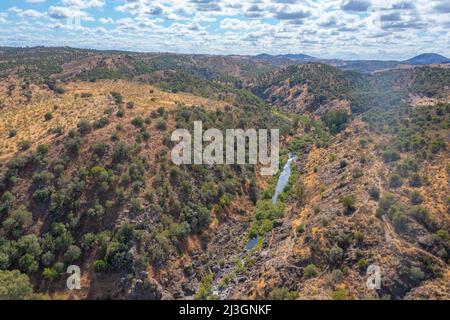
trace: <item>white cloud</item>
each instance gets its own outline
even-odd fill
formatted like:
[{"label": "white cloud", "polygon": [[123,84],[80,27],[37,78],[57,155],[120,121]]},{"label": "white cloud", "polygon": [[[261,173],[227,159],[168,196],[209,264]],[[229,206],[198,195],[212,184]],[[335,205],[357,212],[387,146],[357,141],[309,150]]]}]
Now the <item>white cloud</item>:
[{"label": "white cloud", "polygon": [[242,30],[251,29],[255,28],[260,25],[260,23],[256,21],[244,21],[239,19],[233,18],[224,18],[220,23],[220,28],[226,30]]},{"label": "white cloud", "polygon": [[110,24],[114,23],[114,20],[112,18],[108,17],[109,18],[101,18],[100,17],[99,22],[105,24]]},{"label": "white cloud", "polygon": [[6,19],[8,15],[8,14],[4,12],[0,12],[0,23],[6,23],[7,19]]},{"label": "white cloud", "polygon": [[30,9],[23,11],[18,15],[20,16],[30,18],[36,18],[34,19],[40,18],[46,15],[44,14],[46,13],[42,13],[38,11]]},{"label": "white cloud", "polygon": [[[12,28],[38,26],[42,27],[27,30],[35,39],[41,39],[41,44],[55,43],[59,44],[84,43],[97,47],[136,50],[248,54],[264,52],[273,53],[298,52],[321,56],[336,57],[346,56],[372,58],[380,58],[374,55],[382,54],[384,59],[422,50],[430,51],[430,46],[435,51],[450,55],[449,48],[450,9],[446,0],[233,0],[57,0],[40,6],[38,12],[33,5],[10,8],[7,25]],[[82,18],[82,31],[68,37],[63,33],[72,31],[67,25],[66,20],[77,16]],[[0,22],[3,30],[7,16],[0,14]],[[41,0],[25,0],[25,2],[41,3]],[[62,29],[62,33],[52,32],[53,28]],[[22,32],[22,39],[29,37]]]},{"label": "white cloud", "polygon": [[89,19],[89,15],[85,12],[80,10],[77,10],[72,8],[56,6],[51,6],[48,11],[48,15],[51,19],[58,20],[62,20],[75,17],[84,18],[82,19],[87,20]]},{"label": "white cloud", "polygon": [[104,6],[106,1],[102,0],[62,0],[62,4],[66,6],[71,7],[82,9],[91,8],[100,8]]}]

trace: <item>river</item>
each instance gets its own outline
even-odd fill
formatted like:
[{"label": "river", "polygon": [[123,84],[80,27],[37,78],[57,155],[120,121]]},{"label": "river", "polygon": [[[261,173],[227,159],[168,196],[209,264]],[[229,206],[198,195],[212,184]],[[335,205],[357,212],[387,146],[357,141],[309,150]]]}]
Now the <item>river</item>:
[{"label": "river", "polygon": [[[289,154],[288,159],[282,170],[278,179],[272,199],[272,203],[276,204],[278,197],[284,190],[289,180],[291,173],[291,165],[294,160],[296,160],[296,156],[290,153]],[[227,270],[221,270],[220,274],[217,274],[213,283],[213,294],[216,295],[219,300],[222,300],[226,298],[228,294],[230,289],[228,285],[223,289],[219,289],[218,283],[222,277],[234,271],[234,265]],[[246,252],[250,252],[258,243],[260,238],[258,236],[253,238],[249,239],[245,246],[245,248],[239,256],[242,263],[242,256],[244,256]]]},{"label": "river", "polygon": [[276,204],[279,194],[282,193],[288,182],[289,178],[291,174],[291,164],[296,158],[296,156],[290,153],[289,152],[288,160],[284,166],[282,171],[278,179],[274,194],[272,198],[272,204]]}]

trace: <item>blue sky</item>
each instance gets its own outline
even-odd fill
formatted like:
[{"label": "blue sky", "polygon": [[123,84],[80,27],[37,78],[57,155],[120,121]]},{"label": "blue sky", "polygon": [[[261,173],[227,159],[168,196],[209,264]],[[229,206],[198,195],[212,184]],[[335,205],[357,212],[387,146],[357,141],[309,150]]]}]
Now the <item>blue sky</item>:
[{"label": "blue sky", "polygon": [[366,59],[404,59],[423,52],[436,52],[450,57],[450,1],[444,0],[297,0],[91,0],[0,0],[0,46],[67,46],[102,49],[117,49],[135,51],[223,54],[294,53],[303,53],[325,58]]}]

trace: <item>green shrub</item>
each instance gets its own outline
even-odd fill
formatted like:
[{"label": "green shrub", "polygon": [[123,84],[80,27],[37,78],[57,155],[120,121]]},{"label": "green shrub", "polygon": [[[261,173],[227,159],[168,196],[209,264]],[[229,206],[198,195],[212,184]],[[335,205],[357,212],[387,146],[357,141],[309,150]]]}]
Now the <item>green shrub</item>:
[{"label": "green shrub", "polygon": [[379,203],[379,208],[384,212],[382,213],[387,213],[387,212],[391,206],[395,204],[397,201],[394,195],[390,193],[386,193],[380,198]]},{"label": "green shrub", "polygon": [[56,279],[60,275],[52,268],[48,268],[48,267],[44,269],[42,273],[43,278],[48,281],[52,281]]},{"label": "green shrub", "polygon": [[208,274],[203,278],[197,291],[194,297],[195,300],[207,300],[211,294],[212,292],[213,274]]},{"label": "green shrub", "polygon": [[410,193],[410,200],[413,205],[417,205],[422,203],[423,202],[423,198],[420,192],[418,191],[414,191]]},{"label": "green shrub", "polygon": [[150,116],[152,118],[158,118],[160,116],[156,110],[152,110],[154,111],[151,111]]},{"label": "green shrub", "polygon": [[296,233],[300,234],[304,232],[305,230],[305,226],[302,224],[301,224],[297,226],[296,229]]},{"label": "green shrub", "polygon": [[93,126],[95,129],[99,129],[104,127],[109,124],[109,121],[107,117],[101,117],[101,118],[95,121],[94,120]]},{"label": "green shrub", "polygon": [[81,249],[75,245],[70,245],[64,255],[64,259],[66,262],[66,263],[70,264],[79,259],[81,255]]},{"label": "green shrub", "polygon": [[144,121],[142,117],[137,117],[133,118],[131,122],[133,126],[137,127],[138,128],[142,128],[144,124]]},{"label": "green shrub", "polygon": [[27,140],[23,140],[18,142],[18,146],[19,150],[24,151],[28,150],[31,146],[31,141]]},{"label": "green shrub", "polygon": [[404,211],[401,207],[394,206],[389,209],[389,215],[390,215],[394,225],[395,229],[401,232],[402,232],[406,231],[407,227],[408,221],[407,217]]},{"label": "green shrub", "polygon": [[92,147],[92,150],[94,154],[101,158],[107,153],[109,147],[107,143],[103,141],[95,143]]},{"label": "green shrub", "polygon": [[30,227],[33,221],[32,214],[31,212],[27,211],[25,206],[21,205],[16,209],[11,211],[8,216],[2,223],[3,231],[11,235],[16,238],[20,236],[23,232]]},{"label": "green shrub", "polygon": [[37,148],[36,149],[37,153],[40,155],[44,155],[48,153],[49,149],[49,145],[47,144],[39,144]]},{"label": "green shrub", "polygon": [[355,240],[357,243],[358,244],[362,244],[364,241],[364,233],[361,233],[363,232],[357,230],[357,231],[354,232],[354,236]]},{"label": "green shrub", "polygon": [[5,191],[0,199],[0,214],[8,213],[11,208],[12,208],[13,204],[13,203],[16,199],[14,195],[10,192],[9,191]]},{"label": "green shrub", "polygon": [[303,271],[304,275],[306,278],[310,278],[315,277],[318,273],[317,267],[313,264],[310,264],[306,266]]},{"label": "green shrub", "polygon": [[166,109],[163,107],[157,107],[159,108],[155,111],[161,116],[162,116],[166,113]]},{"label": "green shrub", "polygon": [[363,269],[363,268],[367,267],[368,263],[368,261],[364,258],[362,258],[358,260],[357,264],[356,264],[359,269]]},{"label": "green shrub", "polygon": [[82,135],[84,135],[90,132],[92,128],[91,124],[86,120],[82,120],[77,124],[78,132]]},{"label": "green shrub", "polygon": [[44,114],[44,120],[46,121],[50,121],[53,117],[53,116],[51,112],[48,112]]},{"label": "green shrub", "polygon": [[348,195],[346,196],[341,196],[339,200],[340,203],[344,206],[346,213],[350,213],[354,211],[355,209],[355,203],[356,201],[354,196],[352,195]]},{"label": "green shrub", "polygon": [[327,112],[323,117],[322,115],[322,120],[328,128],[329,129],[331,133],[337,133],[344,129],[350,118],[350,116],[347,111],[348,110],[342,109],[338,109],[334,110],[331,110]]},{"label": "green shrub", "polygon": [[339,269],[334,269],[332,272],[331,276],[332,282],[335,285],[341,282],[343,277],[343,272]]},{"label": "green shrub", "polygon": [[109,93],[111,94],[111,95],[115,103],[115,104],[120,105],[123,103],[123,99],[122,95],[118,92],[113,91]]},{"label": "green shrub", "polygon": [[369,194],[371,198],[377,201],[379,200],[380,196],[380,191],[378,187],[374,186],[369,189]]},{"label": "green shrub", "polygon": [[48,251],[41,255],[41,261],[44,266],[50,266],[54,261],[55,256],[54,255],[52,252]]},{"label": "green shrub", "polygon": [[11,138],[16,136],[17,134],[17,130],[13,129],[10,129],[8,132],[8,137]]},{"label": "green shrub", "polygon": [[78,130],[81,135],[84,135],[90,132],[92,127],[91,128],[91,124],[86,120],[82,120],[78,122],[77,126]]},{"label": "green shrub", "polygon": [[273,228],[275,221],[283,216],[285,208],[283,204],[279,201],[277,204],[273,205],[270,199],[258,201],[250,228],[249,235],[250,238],[254,237],[258,235],[263,235],[270,231]]},{"label": "green shrub", "polygon": [[352,173],[352,177],[355,179],[356,179],[363,176],[363,172],[361,168],[357,167],[353,169]]},{"label": "green shrub", "polygon": [[383,156],[384,162],[388,163],[391,162],[396,161],[400,159],[400,154],[398,151],[390,149],[383,151]]},{"label": "green shrub", "polygon": [[392,188],[397,188],[403,185],[402,179],[400,175],[396,173],[391,173],[388,177],[389,186]]},{"label": "green shrub", "polygon": [[46,187],[44,188],[42,188],[35,190],[32,196],[33,200],[37,202],[42,203],[49,201],[52,193],[52,191],[50,188]]},{"label": "green shrub", "polygon": [[91,208],[87,210],[87,215],[92,219],[96,221],[100,221],[103,217],[104,213],[104,209],[102,205],[98,204],[96,204]]},{"label": "green shrub", "polygon": [[105,261],[103,260],[97,260],[94,262],[94,266],[95,272],[102,272],[106,271],[107,267],[107,265]]},{"label": "green shrub", "polygon": [[61,275],[65,272],[64,267],[64,263],[60,262],[57,262],[53,265],[53,269],[58,273],[56,274]]},{"label": "green shrub", "polygon": [[32,273],[37,271],[39,267],[39,265],[36,259],[33,255],[27,253],[20,257],[18,261],[19,268],[22,272],[27,273]]},{"label": "green shrub", "polygon": [[48,132],[51,134],[53,134],[57,136],[61,136],[64,132],[64,127],[60,125],[57,126],[49,129]]},{"label": "green shrub", "polygon": [[54,175],[47,171],[40,171],[42,172],[37,172],[33,174],[32,179],[32,183],[35,185],[39,185],[43,186],[47,185],[51,182],[54,177],[52,176]]},{"label": "green shrub", "polygon": [[348,295],[346,290],[342,289],[334,291],[331,295],[331,298],[334,300],[346,300],[348,299]]},{"label": "green shrub", "polygon": [[70,137],[66,139],[64,143],[66,150],[69,155],[74,156],[78,155],[81,148],[81,138],[76,136],[74,137]]},{"label": "green shrub", "polygon": [[32,296],[32,287],[28,276],[19,272],[18,270],[9,271],[7,270],[0,270],[0,300],[29,300]]},{"label": "green shrub", "polygon": [[[298,201],[299,204],[303,204],[305,200],[306,196],[306,188],[304,183],[302,179],[299,178],[295,183],[292,194],[294,198]],[[289,184],[285,189],[285,192],[289,192],[288,188]]]},{"label": "green shrub", "polygon": [[410,208],[409,213],[416,221],[425,225],[429,225],[431,222],[431,216],[429,212],[425,207],[418,205],[417,205]]},{"label": "green shrub", "polygon": [[412,187],[421,187],[422,185],[422,180],[419,174],[415,173],[410,177],[409,181],[409,185]]},{"label": "green shrub", "polygon": [[116,162],[121,162],[129,158],[129,153],[130,149],[125,143],[120,141],[121,142],[116,143],[113,149],[112,156],[113,161]]},{"label": "green shrub", "polygon": [[409,278],[414,285],[418,285],[425,277],[425,275],[423,271],[418,267],[413,266],[408,269],[407,272],[407,274]]},{"label": "green shrub", "polygon": [[339,246],[335,245],[329,250],[329,254],[328,255],[329,261],[332,266],[336,266],[340,264],[341,263],[344,256],[344,251]]},{"label": "green shrub", "polygon": [[282,288],[275,288],[270,292],[269,297],[272,300],[293,300],[297,299],[299,295],[297,291],[290,291],[288,288],[284,287]]},{"label": "green shrub", "polygon": [[135,215],[139,215],[143,210],[140,199],[136,198],[132,198],[130,202],[130,212]]},{"label": "green shrub", "polygon": [[167,128],[167,122],[163,120],[159,120],[156,125],[157,129],[161,130],[162,131],[166,130]]}]

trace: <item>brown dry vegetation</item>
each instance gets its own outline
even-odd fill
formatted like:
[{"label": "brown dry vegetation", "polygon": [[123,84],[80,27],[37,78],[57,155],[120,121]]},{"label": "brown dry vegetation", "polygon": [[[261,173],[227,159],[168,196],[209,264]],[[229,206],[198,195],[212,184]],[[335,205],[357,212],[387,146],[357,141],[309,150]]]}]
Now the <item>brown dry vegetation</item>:
[{"label": "brown dry vegetation", "polygon": [[[30,103],[21,102],[20,93],[16,92],[10,97],[4,94],[8,81],[3,81],[0,85],[0,93],[2,94],[4,106],[1,110],[2,114],[0,118],[0,159],[4,161],[12,156],[18,149],[18,142],[26,140],[32,141],[34,147],[40,144],[49,142],[53,137],[48,131],[53,128],[60,126],[67,132],[75,127],[80,120],[86,120],[90,121],[100,118],[109,108],[118,111],[109,92],[115,91],[121,93],[124,98],[125,103],[130,101],[134,102],[134,109],[126,109],[127,119],[136,116],[146,116],[152,111],[160,107],[171,109],[180,104],[188,106],[197,105],[202,105],[208,108],[222,107],[224,103],[219,101],[213,101],[200,97],[184,93],[170,93],[162,91],[152,86],[129,81],[116,81],[104,80],[93,83],[83,82],[72,82],[63,87],[66,91],[63,95],[58,95],[41,87],[32,86],[33,97]],[[8,134],[10,129],[17,130],[17,135],[9,139]],[[44,116],[47,112],[51,112],[53,116],[51,120],[45,121]],[[81,98],[82,93],[90,93],[93,97]]]}]

